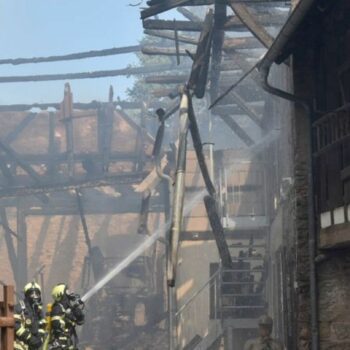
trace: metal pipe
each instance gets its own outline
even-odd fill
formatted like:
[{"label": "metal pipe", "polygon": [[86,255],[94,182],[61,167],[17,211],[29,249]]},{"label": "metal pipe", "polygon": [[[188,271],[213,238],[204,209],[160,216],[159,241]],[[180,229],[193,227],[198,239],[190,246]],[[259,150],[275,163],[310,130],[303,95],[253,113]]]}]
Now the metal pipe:
[{"label": "metal pipe", "polygon": [[318,310],[317,297],[317,279],[315,259],[316,257],[316,238],[315,215],[314,192],[313,173],[312,136],[312,106],[306,101],[292,94],[269,85],[268,78],[272,62],[269,62],[261,66],[259,70],[261,74],[261,85],[264,90],[274,95],[295,103],[300,104],[305,110],[308,116],[310,137],[309,155],[308,188],[308,222],[309,240],[308,245],[309,255],[310,277],[309,275],[310,283],[311,330],[311,350],[319,350]]},{"label": "metal pipe", "polygon": [[[169,218],[166,217],[166,222],[172,215],[173,191],[173,181],[171,177],[163,172],[161,165],[161,149],[163,141],[165,128],[165,120],[167,117],[167,115],[163,109],[158,109],[156,112],[159,118],[160,124],[161,124],[157,132],[154,145],[153,154],[155,158],[155,162],[156,172],[159,177],[167,182],[168,188],[169,212],[167,215]],[[174,323],[177,327],[174,317],[176,309],[176,292],[170,285],[167,288],[168,319],[169,335],[169,350],[174,350],[176,347],[176,341]],[[170,251],[169,249],[169,245],[166,245],[166,254],[168,259]]]},{"label": "metal pipe", "polygon": [[186,90],[182,95],[180,107],[180,127],[179,142],[177,164],[173,204],[172,219],[169,238],[169,253],[167,261],[167,275],[168,285],[172,287],[175,285],[177,259],[179,239],[182,223],[182,213],[184,200],[185,184],[186,159],[187,147],[187,138],[189,127],[189,98],[188,93]]}]

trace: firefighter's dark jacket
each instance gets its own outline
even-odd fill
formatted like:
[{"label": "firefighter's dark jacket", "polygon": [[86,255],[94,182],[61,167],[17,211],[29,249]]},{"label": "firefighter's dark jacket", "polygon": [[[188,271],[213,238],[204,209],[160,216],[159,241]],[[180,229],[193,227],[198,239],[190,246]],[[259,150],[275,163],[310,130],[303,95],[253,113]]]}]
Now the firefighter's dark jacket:
[{"label": "firefighter's dark jacket", "polygon": [[58,302],[57,301],[53,304],[51,314],[51,322],[52,330],[54,338],[59,338],[70,337],[75,331],[75,326],[84,324],[84,315],[82,310],[78,307],[72,307],[68,297],[63,300]]},{"label": "firefighter's dark jacket", "polygon": [[16,342],[20,342],[30,347],[33,339],[40,337],[42,341],[45,337],[46,321],[43,316],[42,307],[43,306],[39,305],[34,309],[26,299],[19,302],[14,308],[15,330],[15,338]]}]

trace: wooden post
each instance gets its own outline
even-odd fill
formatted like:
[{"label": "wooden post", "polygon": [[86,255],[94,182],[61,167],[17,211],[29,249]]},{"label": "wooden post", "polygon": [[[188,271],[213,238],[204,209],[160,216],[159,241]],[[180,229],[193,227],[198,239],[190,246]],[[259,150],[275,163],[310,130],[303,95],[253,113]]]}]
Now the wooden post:
[{"label": "wooden post", "polygon": [[105,123],[104,127],[105,133],[103,148],[103,171],[107,173],[109,169],[110,157],[112,145],[113,132],[114,118],[115,107],[113,101],[114,92],[112,86],[110,86],[109,93],[108,103],[105,108]]},{"label": "wooden post", "polygon": [[17,266],[16,279],[17,289],[22,289],[28,281],[27,268],[28,264],[27,249],[27,231],[26,227],[25,214],[21,204],[21,200],[19,198],[17,208],[17,232],[18,236],[17,243]]},{"label": "wooden post", "polygon": [[1,206],[0,211],[0,215],[1,225],[3,226],[5,233],[5,240],[7,248],[9,258],[13,273],[15,280],[17,280],[17,273],[18,269],[17,266],[18,262],[14,244],[12,237],[12,236],[7,218],[6,212],[6,208]]},{"label": "wooden post", "polygon": [[146,125],[146,121],[145,119],[148,107],[148,103],[144,101],[143,101],[141,106],[140,117],[140,127],[137,132],[136,153],[137,151],[137,160],[135,164],[135,171],[142,171],[144,164],[145,159],[144,155],[145,149],[144,151],[145,141]]},{"label": "wooden post", "polygon": [[66,134],[66,147],[68,167],[68,176],[73,178],[74,174],[74,139],[73,118],[72,120],[73,112],[73,99],[69,83],[66,82],[64,92],[64,99],[61,105],[62,114],[62,118],[63,118],[65,122]]},{"label": "wooden post", "polygon": [[14,300],[14,286],[3,286],[3,295],[4,299],[3,302],[0,302],[0,327],[1,335],[0,348],[3,350],[14,350],[14,320],[13,316]]},{"label": "wooden post", "polygon": [[49,163],[48,166],[48,173],[51,177],[55,176],[56,170],[55,162],[53,159],[56,152],[57,154],[55,135],[55,128],[56,124],[55,119],[55,113],[51,112],[49,112],[49,141],[48,152],[52,158]]}]

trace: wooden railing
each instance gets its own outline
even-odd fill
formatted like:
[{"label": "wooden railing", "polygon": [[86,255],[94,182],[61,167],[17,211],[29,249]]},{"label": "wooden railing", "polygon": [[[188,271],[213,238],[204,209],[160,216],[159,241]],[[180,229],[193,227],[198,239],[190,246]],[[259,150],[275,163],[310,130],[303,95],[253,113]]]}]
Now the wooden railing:
[{"label": "wooden railing", "polygon": [[314,152],[317,154],[342,141],[350,136],[350,111],[346,108],[342,108],[335,111],[324,115],[313,123],[314,148]]},{"label": "wooden railing", "polygon": [[14,301],[14,286],[3,286],[3,301],[0,302],[0,329],[1,335],[0,350],[14,350],[14,319],[13,315]]}]

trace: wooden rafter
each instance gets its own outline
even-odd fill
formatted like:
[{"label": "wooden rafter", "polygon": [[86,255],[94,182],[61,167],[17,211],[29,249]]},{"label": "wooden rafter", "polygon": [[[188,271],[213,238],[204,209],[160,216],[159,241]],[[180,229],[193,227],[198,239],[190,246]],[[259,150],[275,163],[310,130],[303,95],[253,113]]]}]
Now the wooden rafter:
[{"label": "wooden rafter", "polygon": [[211,5],[213,2],[213,0],[167,0],[163,1],[149,1],[148,4],[150,7],[146,9],[141,12],[141,19],[144,19],[149,17],[154,16],[172,9],[181,6],[194,6]]},{"label": "wooden rafter", "polygon": [[[259,41],[254,37],[241,37],[237,38],[225,38],[223,45],[223,50],[229,53],[234,50],[258,49],[263,47]],[[153,36],[167,39],[172,40],[176,40],[173,32],[161,30],[147,30],[147,29],[143,31],[145,34]],[[198,45],[198,40],[191,36],[187,35],[182,35],[178,34],[178,41],[186,44],[193,45]],[[147,48],[147,46],[143,46],[143,48]]]},{"label": "wooden rafter", "polygon": [[246,102],[237,92],[233,91],[232,92],[231,94],[234,101],[235,101],[237,105],[254,123],[260,127],[262,127],[262,121],[255,111],[255,110],[248,106]]},{"label": "wooden rafter", "polygon": [[32,121],[36,118],[37,114],[38,113],[29,113],[16,127],[16,128],[9,133],[4,137],[4,143],[9,145],[17,139],[17,138]]},{"label": "wooden rafter", "polygon": [[202,19],[186,8],[182,7],[177,8],[177,10],[180,13],[187,19],[194,22],[201,22],[202,20]]},{"label": "wooden rafter", "polygon": [[227,9],[225,4],[220,3],[220,1],[216,0],[214,7],[214,28],[212,48],[212,56],[210,74],[210,93],[211,101],[215,100],[218,94],[219,89],[220,71],[221,73],[220,66],[222,59],[222,51],[224,43],[225,32],[220,28],[220,24],[226,21],[227,15]]},{"label": "wooden rafter", "polygon": [[[274,39],[267,31],[262,25],[270,25],[269,22],[262,21],[262,18],[252,14],[248,9],[246,5],[242,3],[237,2],[233,0],[231,0],[230,6],[236,15],[241,21],[248,29],[265,47],[269,48],[273,44]],[[274,18],[268,15],[270,22],[273,22]]]},{"label": "wooden rafter", "polygon": [[[238,16],[228,16],[226,21],[222,23],[222,29],[228,31],[243,31],[247,29],[248,24],[256,31],[258,30],[252,25],[253,20],[248,16],[252,16],[247,11],[243,13],[247,16],[245,17],[241,16],[247,20],[244,23]],[[148,19],[143,21],[143,25],[144,29],[161,30],[174,30],[174,22],[170,20]],[[257,17],[258,22],[254,19],[255,26],[259,28],[261,32],[262,32],[267,31],[261,26],[265,25],[274,26],[283,24],[284,20],[280,17],[272,17],[266,14],[262,14]],[[179,31],[200,32],[203,27],[203,22],[181,21],[177,21],[176,25]],[[260,32],[258,32],[259,38],[256,34],[257,39],[261,41],[263,36],[259,34]],[[247,18],[251,19],[250,23]],[[273,40],[272,36],[271,38],[272,42]],[[262,43],[266,46],[264,42]],[[252,30],[248,28],[250,31]]]},{"label": "wooden rafter", "polygon": [[138,182],[142,180],[146,174],[145,172],[139,172],[137,173],[125,173],[116,175],[104,176],[92,179],[77,179],[69,181],[59,182],[52,182],[43,184],[36,184],[28,186],[23,186],[21,185],[8,187],[6,188],[0,189],[0,198],[13,197],[18,197],[32,195],[41,195],[45,193],[65,191],[74,190],[77,188],[93,188],[117,185],[134,183]]},{"label": "wooden rafter", "polygon": [[228,116],[220,116],[221,118],[236,135],[248,146],[252,146],[254,143],[254,142],[251,138],[246,132],[232,117]]}]

